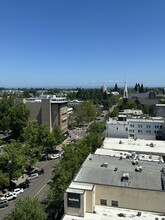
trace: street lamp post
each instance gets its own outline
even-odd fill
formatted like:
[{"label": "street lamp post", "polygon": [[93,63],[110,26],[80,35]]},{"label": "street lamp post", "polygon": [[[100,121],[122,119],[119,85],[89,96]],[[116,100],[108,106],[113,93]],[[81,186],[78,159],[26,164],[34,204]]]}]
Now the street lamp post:
[{"label": "street lamp post", "polygon": [[12,160],[10,159],[8,163],[9,179],[10,188],[11,190],[12,182]]}]

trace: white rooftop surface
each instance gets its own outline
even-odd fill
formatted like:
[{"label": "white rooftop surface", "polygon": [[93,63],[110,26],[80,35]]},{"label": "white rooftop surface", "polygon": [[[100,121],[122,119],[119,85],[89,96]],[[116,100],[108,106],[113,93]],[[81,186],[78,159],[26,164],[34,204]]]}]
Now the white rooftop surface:
[{"label": "white rooftop surface", "polygon": [[[85,213],[87,214],[83,217],[79,217],[75,216],[67,215],[64,216],[63,220],[120,220],[118,219],[125,220],[146,220],[154,220],[157,218],[160,220],[164,217],[162,214],[150,212],[146,212],[137,210],[133,210],[117,208],[102,206],[95,206],[95,209],[96,213]],[[119,214],[121,213],[125,214],[125,217],[119,217],[118,214]],[[137,216],[138,212],[141,212],[141,216]]]},{"label": "white rooftop surface", "polygon": [[93,190],[93,186],[95,186],[93,184],[83,183],[76,182],[72,182],[69,187],[70,188],[78,189],[85,190]]},{"label": "white rooftop surface", "polygon": [[[95,151],[95,154],[100,155],[106,155],[110,156],[117,157],[127,158],[127,156],[132,156],[132,154],[126,151],[116,151],[109,149],[111,150],[107,149],[99,148]],[[151,155],[143,154],[138,154],[138,160],[149,161],[156,162],[160,162],[161,160],[161,163],[165,163],[164,162],[161,156],[153,155],[149,154]]]},{"label": "white rooftop surface", "polygon": [[69,193],[74,193],[83,194],[84,192],[84,190],[79,189],[75,189],[69,188],[65,191]]},{"label": "white rooftop surface", "polygon": [[[164,124],[164,118],[162,117],[157,117],[147,118],[143,117],[145,118],[141,118],[134,116],[136,117],[127,118],[127,121],[120,121],[116,118],[109,118],[109,120],[105,123],[114,124],[128,124],[128,122],[138,122],[136,123],[141,122],[141,123],[143,122],[148,123],[152,122],[156,123],[160,123]],[[120,115],[117,117],[126,117],[128,116]]]},{"label": "white rooftop surface", "polygon": [[[119,151],[137,152],[141,152],[149,154],[152,152],[152,154],[161,155],[165,155],[165,141],[151,140],[144,140],[136,139],[138,140],[130,139],[108,138],[106,137],[103,143],[102,148],[109,150],[108,149]],[[153,143],[153,147],[150,146],[151,143]],[[120,145],[119,143],[120,141]]]}]

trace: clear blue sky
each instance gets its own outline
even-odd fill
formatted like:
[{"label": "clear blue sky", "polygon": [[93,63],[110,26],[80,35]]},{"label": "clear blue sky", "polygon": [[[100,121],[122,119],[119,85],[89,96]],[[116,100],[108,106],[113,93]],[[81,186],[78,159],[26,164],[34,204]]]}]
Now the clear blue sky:
[{"label": "clear blue sky", "polygon": [[116,81],[119,86],[123,86],[126,76],[128,81],[128,85],[135,85],[136,82],[142,83],[146,86],[165,86],[165,0],[0,0],[0,86],[11,87],[43,87],[72,86],[77,87],[105,85],[113,87]]}]

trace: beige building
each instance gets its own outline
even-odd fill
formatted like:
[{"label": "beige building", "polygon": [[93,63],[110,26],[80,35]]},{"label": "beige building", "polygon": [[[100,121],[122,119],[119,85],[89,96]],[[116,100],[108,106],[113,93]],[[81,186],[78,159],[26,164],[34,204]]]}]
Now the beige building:
[{"label": "beige building", "polygon": [[48,128],[50,132],[51,132],[55,124],[59,125],[60,128],[63,132],[64,133],[68,131],[68,121],[67,106],[67,102],[65,98],[59,98],[55,96],[46,96],[38,99],[34,98],[26,99],[24,102],[27,107],[30,111],[30,115],[29,120],[37,120],[40,125],[43,124],[45,124]]},{"label": "beige building", "polygon": [[165,193],[164,189],[165,183],[165,179],[164,181],[165,174],[162,170],[164,163],[151,162],[147,161],[140,161],[140,164],[134,164],[131,159],[121,159],[114,157],[103,155],[90,154],[87,158],[76,176],[64,194],[64,211],[65,215],[78,216],[84,217],[86,213],[95,213],[95,207],[99,205],[104,206],[114,207],[138,210],[165,213]]}]

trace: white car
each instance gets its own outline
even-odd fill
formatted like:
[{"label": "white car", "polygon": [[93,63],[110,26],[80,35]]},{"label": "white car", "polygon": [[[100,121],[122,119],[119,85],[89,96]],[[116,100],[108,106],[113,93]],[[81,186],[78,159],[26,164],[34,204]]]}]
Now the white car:
[{"label": "white car", "polygon": [[9,193],[5,195],[5,197],[8,201],[13,200],[17,198],[17,194],[14,192],[9,192]]},{"label": "white car", "polygon": [[6,199],[5,195],[0,195],[0,200],[5,200]]},{"label": "white car", "polygon": [[31,174],[28,178],[27,176],[27,180],[30,180],[28,181],[35,179],[36,179],[40,176],[39,175],[38,173],[35,173]]},{"label": "white car", "polygon": [[61,157],[61,154],[57,153],[58,154],[51,154],[49,155],[49,159],[56,159]]},{"label": "white car", "polygon": [[22,188],[17,188],[13,190],[13,194],[14,193],[17,195],[24,192],[24,189]]}]

